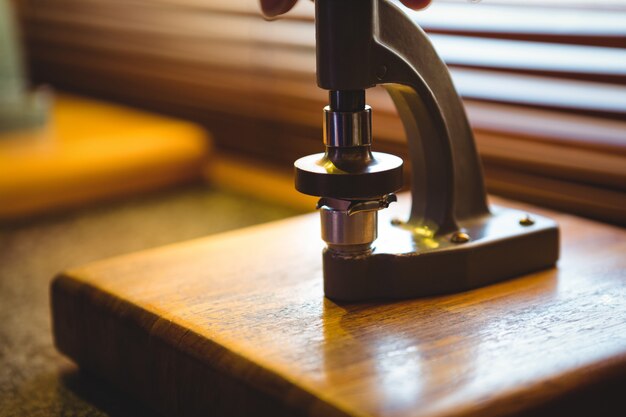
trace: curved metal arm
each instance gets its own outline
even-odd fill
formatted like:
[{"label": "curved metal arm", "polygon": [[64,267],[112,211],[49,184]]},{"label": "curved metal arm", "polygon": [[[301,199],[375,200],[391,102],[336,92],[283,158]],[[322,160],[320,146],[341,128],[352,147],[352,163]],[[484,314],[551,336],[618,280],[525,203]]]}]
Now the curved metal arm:
[{"label": "curved metal arm", "polygon": [[427,225],[440,235],[458,229],[457,221],[488,214],[481,167],[476,150],[472,133],[461,102],[446,66],[438,56],[425,33],[398,7],[387,0],[316,0],[318,69],[318,84],[323,88],[335,90],[366,88],[380,84],[384,85],[394,101],[405,128],[412,168],[412,206],[410,222],[415,225]]},{"label": "curved metal arm", "polygon": [[473,135],[460,99],[456,91],[446,66],[436,53],[426,34],[398,7],[384,0],[376,2],[378,21],[375,25],[376,53],[380,76],[383,66],[387,70],[379,81],[384,84],[397,107],[406,131],[413,171],[412,178],[413,206],[410,221],[434,220],[442,229],[453,230],[455,221],[488,213],[481,167],[476,150]]},{"label": "curved metal arm", "polygon": [[[512,209],[499,209],[492,213],[488,210],[480,163],[475,147],[473,136],[460,99],[455,90],[447,67],[437,55],[424,32],[399,8],[389,0],[316,0],[317,67],[318,85],[322,88],[335,91],[334,95],[349,96],[376,85],[383,85],[392,97],[405,127],[412,166],[412,207],[409,228],[395,226],[388,221],[376,225],[374,216],[356,219],[348,213],[351,198],[329,200],[329,211],[322,213],[323,230],[343,232],[328,240],[323,256],[325,295],[334,300],[359,301],[384,298],[406,298],[435,295],[467,290],[554,265],[559,253],[559,233],[557,224],[537,215],[531,223],[520,220],[529,215]],[[371,191],[374,187],[368,181],[358,183],[344,174],[336,176],[324,169],[322,178],[334,185],[338,180],[348,180],[342,185],[341,194],[370,196],[362,187]],[[381,239],[372,247],[376,227],[382,230]],[[366,208],[376,207],[373,201],[366,201]],[[341,153],[347,153],[351,146],[342,146]],[[302,171],[316,173],[315,168]]]}]

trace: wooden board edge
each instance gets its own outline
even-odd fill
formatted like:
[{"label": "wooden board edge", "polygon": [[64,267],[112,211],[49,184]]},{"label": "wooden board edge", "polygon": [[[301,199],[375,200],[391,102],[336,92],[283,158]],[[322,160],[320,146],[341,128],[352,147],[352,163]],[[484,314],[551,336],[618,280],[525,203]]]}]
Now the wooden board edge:
[{"label": "wooden board edge", "polygon": [[[138,399],[157,411],[167,415],[196,415],[204,410],[209,410],[216,415],[227,416],[271,415],[276,416],[315,416],[344,417],[356,415],[340,409],[337,405],[322,400],[296,383],[235,353],[220,345],[155,314],[87,283],[71,273],[60,273],[51,283],[50,296],[54,344],[59,351],[74,361],[82,368],[117,386],[120,390]],[[181,388],[190,384],[176,384],[183,381],[200,381],[193,392]],[[238,398],[238,401],[223,401],[227,398]],[[169,380],[160,386],[156,381]]]},{"label": "wooden board edge", "polygon": [[[87,282],[85,268],[59,274],[52,283],[51,300],[53,311],[53,326],[57,347],[81,366],[103,376],[107,380],[150,405],[156,400],[166,402],[155,408],[168,415],[190,415],[202,410],[219,410],[221,415],[248,415],[265,412],[274,415],[301,415],[342,416],[355,415],[352,411],[342,407],[335,399],[323,400],[294,381],[289,381],[276,372],[258,365],[219,345],[164,318],[158,319],[158,314],[138,307]],[[528,386],[505,393],[501,398],[471,405],[446,416],[463,417],[479,415],[490,416],[504,415],[504,411],[519,413],[542,409],[565,398],[573,397],[609,380],[626,377],[626,351],[601,362],[595,362],[584,368],[565,372],[538,382],[536,390],[529,394]],[[81,339],[81,334],[89,333],[85,323],[90,323],[89,328],[96,327],[123,328],[119,333],[112,332],[120,346],[118,356],[138,357],[149,356],[145,365],[137,364],[136,375],[128,379],[121,376],[108,376],[99,370],[98,366],[123,367],[129,365],[123,359],[117,362],[98,362],[88,347],[106,344],[106,335]],[[127,380],[150,380],[161,377],[173,378],[170,390],[141,394],[141,383],[127,388],[119,384]],[[208,240],[232,238],[274,227],[278,223],[298,221],[309,214],[212,236]],[[177,393],[176,379],[199,380],[206,378],[209,373],[216,382],[209,387],[200,387],[192,393]],[[238,404],[220,404],[227,391],[230,398],[242,398]],[[614,227],[588,220],[582,220],[588,226]],[[143,334],[138,340],[132,341],[132,330],[138,330]],[[130,350],[123,349],[128,340],[137,345]],[[155,369],[154,363],[170,363],[176,364]],[[211,361],[201,360],[209,351],[215,359]],[[154,254],[165,249],[158,247],[147,251]],[[185,242],[166,246],[184,248]],[[443,415],[436,412],[428,415],[435,417]],[[123,256],[140,257],[141,253]],[[157,370],[165,375],[153,375]],[[202,399],[201,404],[193,399]],[[499,206],[503,201],[496,199]],[[129,322],[133,327],[128,331]]]}]

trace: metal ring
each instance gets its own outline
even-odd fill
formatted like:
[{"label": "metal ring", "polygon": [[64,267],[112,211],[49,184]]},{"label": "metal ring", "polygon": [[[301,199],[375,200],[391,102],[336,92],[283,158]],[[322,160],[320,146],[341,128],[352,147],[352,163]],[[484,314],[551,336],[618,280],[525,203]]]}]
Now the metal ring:
[{"label": "metal ring", "polygon": [[371,145],[372,137],[371,107],[366,105],[364,110],[356,112],[340,112],[332,111],[328,105],[324,109],[324,144],[329,147],[353,147],[358,146]]},{"label": "metal ring", "polygon": [[325,206],[320,209],[322,239],[328,244],[329,248],[341,251],[346,248],[349,252],[354,248],[367,249],[377,237],[377,211],[373,211],[361,212],[351,215],[346,210],[336,210]]}]

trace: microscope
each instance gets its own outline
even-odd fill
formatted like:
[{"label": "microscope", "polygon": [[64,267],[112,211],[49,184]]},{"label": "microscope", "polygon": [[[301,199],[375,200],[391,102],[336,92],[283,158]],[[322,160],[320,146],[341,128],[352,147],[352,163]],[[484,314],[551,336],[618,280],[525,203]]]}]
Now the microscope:
[{"label": "microscope", "polygon": [[[305,194],[320,197],[317,206],[321,221],[321,235],[326,244],[323,254],[324,289],[330,299],[348,301],[421,297],[463,291],[553,266],[559,257],[559,233],[557,224],[549,219],[522,211],[488,206],[480,161],[468,120],[447,68],[422,30],[401,7],[389,0],[315,0],[317,75],[318,87],[329,91],[329,105],[323,109],[323,134],[324,152],[299,158],[295,163],[295,188]],[[403,160],[397,156],[372,151],[372,108],[366,104],[366,89],[382,85],[392,98],[405,129],[411,165],[410,179],[412,207],[407,220],[378,221],[378,213],[396,200],[396,194],[403,186]]]}]

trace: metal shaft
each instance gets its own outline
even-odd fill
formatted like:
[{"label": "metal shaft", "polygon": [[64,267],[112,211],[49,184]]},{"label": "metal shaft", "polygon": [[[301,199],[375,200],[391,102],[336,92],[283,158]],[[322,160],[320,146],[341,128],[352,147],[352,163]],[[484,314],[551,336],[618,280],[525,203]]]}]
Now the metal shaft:
[{"label": "metal shaft", "polygon": [[[372,135],[371,108],[365,104],[365,90],[336,90],[329,93],[330,105],[324,109],[324,143],[326,147],[326,155],[333,164],[344,172],[361,172],[371,166],[373,159],[371,151]],[[322,238],[327,244],[330,250],[350,256],[370,252],[372,244],[377,237],[377,211],[387,206],[393,199],[386,195],[356,199],[322,198],[319,202]]]}]

